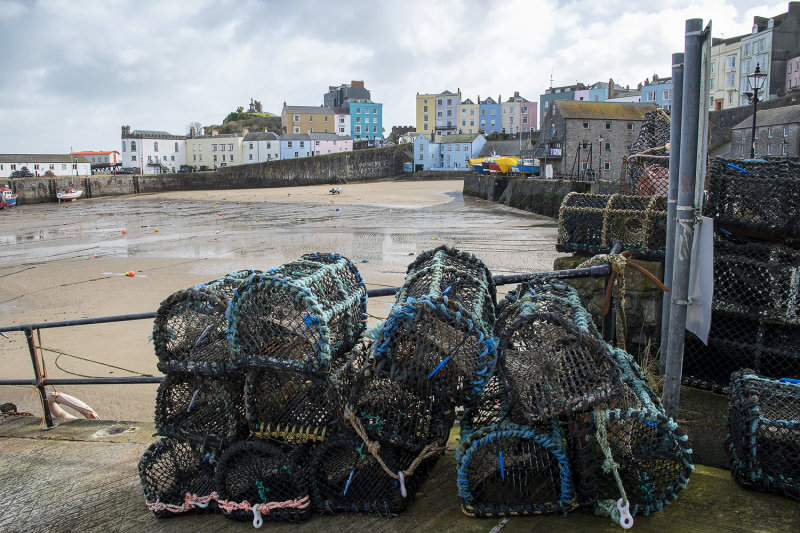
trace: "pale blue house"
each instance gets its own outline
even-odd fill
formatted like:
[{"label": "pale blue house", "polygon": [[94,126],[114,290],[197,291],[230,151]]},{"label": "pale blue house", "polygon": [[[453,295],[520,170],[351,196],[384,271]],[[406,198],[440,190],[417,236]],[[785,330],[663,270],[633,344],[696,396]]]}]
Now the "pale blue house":
[{"label": "pale blue house", "polygon": [[414,162],[416,170],[436,170],[465,171],[470,170],[468,160],[477,156],[487,141],[484,136],[480,134],[456,135],[439,135],[431,136],[424,134],[419,134],[414,141]]},{"label": "pale blue house", "polygon": [[660,79],[654,76],[653,81],[649,82],[642,86],[641,93],[641,102],[650,103],[656,103],[666,111],[671,112],[672,88],[672,78],[666,78]]},{"label": "pale blue house", "polygon": [[310,156],[312,151],[311,140],[308,134],[285,134],[280,137],[280,159],[292,159]]}]

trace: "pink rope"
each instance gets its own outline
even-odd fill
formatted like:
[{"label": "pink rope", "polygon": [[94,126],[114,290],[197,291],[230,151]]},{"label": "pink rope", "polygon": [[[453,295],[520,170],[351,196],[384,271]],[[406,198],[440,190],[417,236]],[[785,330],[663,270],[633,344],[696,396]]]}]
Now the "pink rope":
[{"label": "pink rope", "polygon": [[254,507],[262,514],[268,514],[271,510],[285,508],[306,509],[310,504],[310,496],[282,502],[273,502],[257,504],[253,506],[246,500],[239,503],[226,500],[221,500],[216,492],[212,492],[209,496],[199,496],[189,493],[186,494],[182,505],[167,504],[157,501],[147,504],[148,509],[154,512],[165,511],[176,514],[184,513],[198,506],[197,504],[209,504],[212,500],[217,501],[219,507],[228,514],[236,510],[243,510],[250,513]]}]

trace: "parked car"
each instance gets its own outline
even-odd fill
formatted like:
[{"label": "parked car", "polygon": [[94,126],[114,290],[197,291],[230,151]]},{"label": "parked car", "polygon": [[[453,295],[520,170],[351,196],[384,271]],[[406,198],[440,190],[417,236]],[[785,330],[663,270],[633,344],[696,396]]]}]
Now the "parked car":
[{"label": "parked car", "polygon": [[177,173],[190,173],[191,171],[191,169],[187,168],[179,168],[181,169],[177,170]]},{"label": "parked car", "polygon": [[118,170],[117,169],[116,174],[137,174],[137,170],[126,168],[122,168]]}]

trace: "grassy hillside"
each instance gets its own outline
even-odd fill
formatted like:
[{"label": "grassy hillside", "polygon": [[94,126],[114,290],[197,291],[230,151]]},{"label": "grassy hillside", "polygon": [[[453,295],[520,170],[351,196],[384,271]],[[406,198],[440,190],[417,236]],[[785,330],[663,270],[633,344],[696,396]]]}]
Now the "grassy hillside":
[{"label": "grassy hillside", "polygon": [[237,133],[242,132],[245,127],[250,131],[268,131],[280,134],[281,130],[281,118],[271,113],[259,113],[231,112],[223,121],[221,125],[209,125],[205,126],[206,133],[213,129],[221,133]]}]

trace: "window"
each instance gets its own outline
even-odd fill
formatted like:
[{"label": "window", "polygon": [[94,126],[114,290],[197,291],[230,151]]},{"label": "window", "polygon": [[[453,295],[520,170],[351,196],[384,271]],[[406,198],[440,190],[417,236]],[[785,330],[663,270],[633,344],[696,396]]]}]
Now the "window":
[{"label": "window", "polygon": [[787,155],[787,145],[788,144],[784,143],[782,145],[782,155],[785,156]]},{"label": "window", "polygon": [[604,162],[604,170],[609,171],[611,170],[611,163],[609,162]]},{"label": "window", "polygon": [[344,127],[339,127],[339,131],[340,133],[344,133]]},{"label": "window", "polygon": [[377,108],[373,108],[372,111],[373,114],[377,114]]},{"label": "window", "polygon": [[759,130],[755,130],[754,139],[758,139],[759,137]]},{"label": "window", "polygon": [[474,116],[474,108],[472,109],[470,109],[470,115],[473,116]]},{"label": "window", "polygon": [[740,152],[740,156],[744,156],[745,154],[745,147],[743,146],[741,146]]},{"label": "window", "polygon": [[712,62],[711,65],[711,72],[712,74],[716,72],[715,71],[716,62]]},{"label": "window", "polygon": [[735,72],[730,72],[726,74],[726,87],[731,87],[735,86]]},{"label": "window", "polygon": [[496,109],[494,108],[493,107],[490,111],[490,113],[492,116],[496,115]]},{"label": "window", "polygon": [[220,144],[219,147],[220,151],[225,151],[225,146],[224,144]]},{"label": "window", "polygon": [[318,141],[315,141],[315,146],[319,146],[320,145],[320,141],[316,140]]},{"label": "window", "polygon": [[122,143],[122,152],[125,152],[126,150],[126,145],[124,140]]},{"label": "window", "polygon": [[474,122],[475,122],[474,120],[470,120],[470,126],[474,126]]},{"label": "window", "polygon": [[299,153],[298,152],[294,152],[294,157],[297,158],[299,157]]},{"label": "window", "polygon": [[611,130],[612,128],[612,122],[608,121],[605,124],[605,129],[607,130]]},{"label": "window", "polygon": [[647,101],[649,102],[651,102],[655,101],[655,95],[656,95],[655,91],[648,91],[647,94]]},{"label": "window", "polygon": [[288,141],[287,147],[290,148],[292,148],[292,141]]},{"label": "window", "polygon": [[628,122],[626,126],[627,130],[633,130],[633,124],[632,122]]},{"label": "window", "polygon": [[514,114],[514,108],[512,107],[513,108],[509,108],[509,112],[510,114]]},{"label": "window", "polygon": [[356,117],[356,122],[359,123],[360,123],[360,121],[361,117]]},{"label": "window", "polygon": [[373,126],[373,133],[377,133],[377,126]]},{"label": "window", "polygon": [[581,170],[585,171],[586,169],[587,171],[587,162],[582,162],[581,165]]},{"label": "window", "polygon": [[740,64],[740,70],[742,74],[748,74],[751,72],[750,65],[750,61],[751,60],[747,59],[746,60],[742,60]]},{"label": "window", "polygon": [[589,129],[589,122],[584,121],[583,124],[582,123],[584,129]]},{"label": "window", "polygon": [[174,151],[176,152],[180,151],[179,150],[178,142],[175,142],[174,147]]},{"label": "window", "polygon": [[766,154],[769,155],[771,155],[772,150],[771,149],[772,145],[770,144],[767,145],[767,150]]},{"label": "window", "polygon": [[217,151],[217,146],[216,144],[212,144],[212,151]]},{"label": "window", "polygon": [[[34,164],[34,170],[39,170],[39,164]],[[94,162],[94,157],[93,160]]]},{"label": "window", "polygon": [[438,104],[436,105],[442,105],[442,99],[438,99],[436,103]]},{"label": "window", "polygon": [[726,64],[727,68],[735,68],[736,66],[736,55],[728,55],[726,59]]},{"label": "window", "polygon": [[495,120],[493,120],[495,119],[491,120],[491,127],[493,127],[494,129],[495,125]]},{"label": "window", "polygon": [[294,114],[293,116],[293,120],[294,122],[298,122],[299,120],[299,114]]},{"label": "window", "polygon": [[452,116],[452,110],[448,109],[446,113],[446,114],[448,117]]},{"label": "window", "polygon": [[233,151],[233,144],[231,143],[232,144],[228,144],[228,149],[229,151]]},{"label": "window", "polygon": [[785,126],[783,128],[783,137],[788,137],[788,128],[789,127]]},{"label": "window", "polygon": [[213,162],[217,162],[217,155],[213,155]]},{"label": "window", "polygon": [[716,82],[716,78],[711,78],[710,82],[710,86],[711,90],[715,90],[716,86],[715,88]]},{"label": "window", "polygon": [[768,138],[772,138],[773,136],[773,129],[774,128],[770,127],[768,129]]},{"label": "window", "polygon": [[309,115],[309,122],[313,122],[313,115]]},{"label": "window", "polygon": [[426,105],[424,106],[423,107],[423,112],[428,112],[428,106]]},{"label": "window", "polygon": [[523,117],[522,123],[525,124],[529,123],[528,122],[528,117]]},{"label": "window", "polygon": [[611,151],[611,144],[610,142],[606,142],[604,148],[605,150],[610,151]]},{"label": "window", "polygon": [[328,116],[324,116],[324,122],[328,122],[329,117]]},{"label": "window", "polygon": [[480,112],[481,115],[484,116],[486,111],[485,108],[483,109],[481,109]]},{"label": "window", "polygon": [[462,126],[466,126],[466,120],[462,120],[461,123]]},{"label": "window", "polygon": [[298,134],[300,133],[300,129],[299,126],[294,126],[293,128],[293,132],[294,134]]},{"label": "window", "polygon": [[[136,155],[132,155],[131,158],[132,161],[137,161],[137,157]],[[65,169],[66,167],[66,165],[61,165],[65,168],[62,169]]]},{"label": "window", "polygon": [[580,145],[581,149],[586,150],[590,149],[589,148],[589,142],[585,140],[580,143]]},{"label": "window", "polygon": [[135,141],[131,141],[131,151],[136,151],[136,143]]},{"label": "window", "polygon": [[249,145],[249,149],[252,150],[253,148],[254,147],[252,142],[250,142]]},{"label": "window", "polygon": [[158,152],[158,142],[154,142],[154,152]]},{"label": "window", "polygon": [[300,148],[304,148],[304,141],[300,141]]},{"label": "window", "polygon": [[733,103],[733,92],[730,92],[728,95],[728,103],[731,104]]},{"label": "window", "polygon": [[[49,166],[49,170],[55,170],[55,166],[54,164],[50,164]],[[0,170],[2,170],[2,166],[0,166]]]},{"label": "window", "polygon": [[666,101],[670,100],[671,98],[671,90],[667,89],[664,89],[662,93],[662,99]]}]

